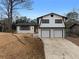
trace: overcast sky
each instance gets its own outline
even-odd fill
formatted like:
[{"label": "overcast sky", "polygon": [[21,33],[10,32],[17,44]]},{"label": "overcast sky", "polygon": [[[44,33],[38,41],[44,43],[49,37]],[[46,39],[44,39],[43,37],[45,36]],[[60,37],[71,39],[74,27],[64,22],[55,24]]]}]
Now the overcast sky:
[{"label": "overcast sky", "polygon": [[34,2],[32,6],[33,10],[19,10],[21,16],[25,16],[29,17],[33,19],[38,17],[42,15],[43,15],[53,12],[59,14],[64,15],[68,12],[72,10],[74,9],[72,8],[74,8],[78,9],[79,7],[79,0],[33,0]]}]

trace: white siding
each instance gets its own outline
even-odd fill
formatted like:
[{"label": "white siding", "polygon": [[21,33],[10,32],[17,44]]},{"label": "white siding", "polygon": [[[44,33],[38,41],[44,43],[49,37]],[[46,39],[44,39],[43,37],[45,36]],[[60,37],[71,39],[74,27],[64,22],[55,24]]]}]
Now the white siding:
[{"label": "white siding", "polygon": [[30,30],[20,30],[20,26],[17,26],[17,33],[34,33],[34,26],[30,26]]},{"label": "white siding", "polygon": [[[38,30],[39,37],[42,37],[43,36],[43,37],[47,37],[48,35],[51,35],[49,37],[54,38],[54,37],[62,37],[62,36],[65,37],[65,30],[64,29],[52,29],[52,28],[55,28],[58,27],[61,28],[61,27],[65,27],[64,21],[65,21],[65,18],[62,17],[57,15],[53,15],[53,17],[51,17],[51,15],[48,15],[41,18],[39,18],[39,24],[40,26],[39,27],[43,27],[43,28],[46,28],[47,27],[48,29],[51,28],[49,33],[48,31],[45,31],[41,29]],[[49,23],[43,23],[41,22],[42,19],[45,20],[45,19],[49,19]],[[62,20],[62,23],[55,23],[55,20],[58,19]],[[41,31],[43,31],[41,32]],[[42,33],[43,32],[43,33]],[[49,34],[50,33],[50,34]]]},{"label": "white siding", "polygon": [[49,15],[42,18],[43,19],[49,19],[49,23],[48,24],[42,23],[40,25],[41,17],[39,20],[40,27],[65,27],[64,22],[63,20],[63,22],[59,24],[60,23],[56,24],[58,23],[55,23],[55,19],[63,19],[64,20],[62,17],[55,15],[52,17]]}]

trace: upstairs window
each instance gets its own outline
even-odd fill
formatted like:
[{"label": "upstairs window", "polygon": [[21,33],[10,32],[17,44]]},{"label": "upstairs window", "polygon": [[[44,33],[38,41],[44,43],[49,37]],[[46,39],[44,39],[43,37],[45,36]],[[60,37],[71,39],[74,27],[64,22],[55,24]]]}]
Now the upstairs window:
[{"label": "upstairs window", "polygon": [[49,23],[49,19],[42,19],[41,22],[44,23]]},{"label": "upstairs window", "polygon": [[30,26],[20,26],[20,30],[30,30]]},{"label": "upstairs window", "polygon": [[55,23],[62,23],[62,19],[55,19]]}]

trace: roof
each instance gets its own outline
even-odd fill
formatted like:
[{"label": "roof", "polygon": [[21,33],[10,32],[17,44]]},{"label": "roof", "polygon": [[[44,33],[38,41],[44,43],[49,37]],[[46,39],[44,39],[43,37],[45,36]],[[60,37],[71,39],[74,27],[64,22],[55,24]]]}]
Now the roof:
[{"label": "roof", "polygon": [[39,17],[37,18],[41,18],[49,15],[56,15],[64,18],[68,18],[67,17],[54,13],[50,13]]},{"label": "roof", "polygon": [[71,28],[75,26],[76,25],[78,25],[79,27],[79,21],[72,21],[74,22],[69,22],[68,26],[67,24],[66,26],[69,28]]},{"label": "roof", "polygon": [[79,27],[79,22],[75,22],[70,28],[75,27],[73,26],[78,25]]},{"label": "roof", "polygon": [[17,23],[16,26],[24,26],[22,25],[29,26],[37,26],[37,24],[33,23]]}]

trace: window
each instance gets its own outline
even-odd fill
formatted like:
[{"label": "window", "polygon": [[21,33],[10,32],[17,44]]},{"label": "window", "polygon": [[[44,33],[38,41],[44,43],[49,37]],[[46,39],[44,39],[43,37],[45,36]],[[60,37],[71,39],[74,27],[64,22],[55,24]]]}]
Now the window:
[{"label": "window", "polygon": [[53,17],[53,15],[50,16]]},{"label": "window", "polygon": [[44,23],[49,23],[49,19],[42,19],[41,22]]},{"label": "window", "polygon": [[62,23],[62,19],[57,19],[56,18],[55,23]]},{"label": "window", "polygon": [[20,26],[20,30],[30,30],[30,26]]}]

